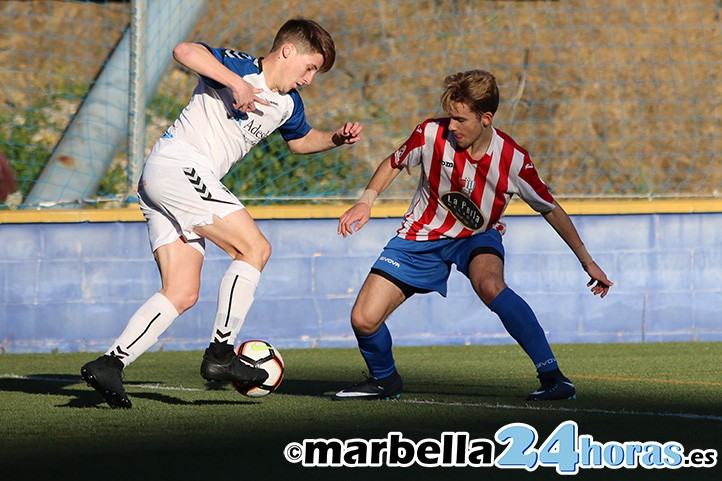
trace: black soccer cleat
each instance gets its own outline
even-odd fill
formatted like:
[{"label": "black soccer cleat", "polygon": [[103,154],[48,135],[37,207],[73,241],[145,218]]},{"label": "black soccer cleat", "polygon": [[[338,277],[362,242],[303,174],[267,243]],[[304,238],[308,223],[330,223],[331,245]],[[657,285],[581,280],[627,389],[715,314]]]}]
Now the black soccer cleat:
[{"label": "black soccer cleat", "polygon": [[576,392],[574,384],[557,369],[549,373],[541,373],[537,376],[541,383],[541,387],[528,395],[527,401],[539,401],[562,400],[576,399]]},{"label": "black soccer cleat", "polygon": [[221,360],[212,355],[209,347],[205,352],[200,369],[201,376],[208,381],[227,382],[233,382],[251,386],[259,386],[263,384],[268,377],[268,372],[263,369],[254,367],[244,362],[236,355],[232,354],[225,359]]},{"label": "black soccer cleat", "polygon": [[119,359],[106,355],[104,355],[95,360],[87,363],[81,368],[81,377],[86,383],[100,394],[111,408],[131,408],[132,404],[124,389],[122,380],[123,364]]},{"label": "black soccer cleat", "polygon": [[380,380],[365,374],[366,379],[336,393],[331,399],[335,401],[358,400],[394,400],[399,399],[403,388],[403,381],[400,375],[396,372],[390,376]]}]

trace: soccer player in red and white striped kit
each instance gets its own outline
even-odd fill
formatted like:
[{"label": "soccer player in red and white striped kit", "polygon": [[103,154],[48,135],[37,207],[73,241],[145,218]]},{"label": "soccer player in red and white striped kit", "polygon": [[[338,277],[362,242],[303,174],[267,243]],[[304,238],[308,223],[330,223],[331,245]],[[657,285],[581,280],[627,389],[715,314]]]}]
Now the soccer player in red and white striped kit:
[{"label": "soccer player in red and white striped kit", "polygon": [[445,79],[441,105],[448,117],[426,120],[418,126],[405,143],[380,164],[359,201],[339,218],[338,233],[345,237],[359,230],[368,222],[374,201],[395,179],[401,171],[421,166],[419,183],[401,226],[372,267],[358,295],[351,314],[351,324],[370,375],[367,379],[336,393],[333,400],[398,398],[404,386],[394,361],[391,334],[385,322],[392,312],[413,294],[435,291],[446,297],[448,278],[452,264],[469,279],[476,294],[490,310],[497,314],[508,332],[521,346],[534,363],[541,386],[528,396],[528,400],[555,400],[576,398],[575,386],[560,370],[543,330],[530,306],[504,282],[503,213],[514,194],[543,216],[576,255],[590,279],[587,285],[594,295],[605,297],[612,283],[588,252],[569,216],[553,197],[537,172],[528,152],[491,124],[499,103],[499,92],[495,77],[485,70],[472,70],[451,75]]}]

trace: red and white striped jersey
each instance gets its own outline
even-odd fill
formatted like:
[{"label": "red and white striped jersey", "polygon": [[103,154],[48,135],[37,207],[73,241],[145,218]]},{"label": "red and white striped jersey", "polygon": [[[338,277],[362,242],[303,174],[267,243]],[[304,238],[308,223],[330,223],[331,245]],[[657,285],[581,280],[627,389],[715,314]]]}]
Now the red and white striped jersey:
[{"label": "red and white striped jersey", "polygon": [[[491,142],[485,155],[479,160],[475,160],[465,151],[456,151],[456,140],[449,130],[450,118],[428,119],[419,125],[404,144],[392,154],[391,164],[396,168],[406,168],[409,174],[414,166],[421,165],[419,184],[397,235],[404,239],[421,241],[449,238],[463,238],[494,228],[503,232],[504,228],[500,221],[512,196],[516,194],[537,212],[548,212],[554,208],[554,199],[547,187],[540,178],[528,153],[506,134],[494,128]],[[481,212],[481,227],[475,230],[465,227],[442,203],[441,196],[448,192],[460,192],[466,195]]]}]

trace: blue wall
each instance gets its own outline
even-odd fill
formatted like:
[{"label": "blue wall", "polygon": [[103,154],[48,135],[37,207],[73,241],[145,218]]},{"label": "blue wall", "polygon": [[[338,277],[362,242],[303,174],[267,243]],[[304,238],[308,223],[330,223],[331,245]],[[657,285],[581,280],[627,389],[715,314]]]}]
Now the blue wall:
[{"label": "blue wall", "polygon": [[[506,281],[533,306],[552,343],[692,341],[722,341],[722,214],[599,215],[572,216],[591,253],[616,284],[604,300],[592,295],[586,287],[587,278],[570,251],[540,216],[508,216]],[[144,222],[115,223],[29,224],[0,224],[0,352],[104,351],[123,328],[135,309],[159,288],[159,278],[148,244]],[[373,261],[399,224],[400,219],[373,219],[364,229],[347,240],[337,236],[335,219],[313,220],[259,220],[259,225],[273,245],[273,255],[265,270],[253,306],[240,338],[265,338],[281,348],[355,346],[348,319],[355,296]],[[464,277],[454,270],[447,299],[435,293],[413,296],[388,321],[397,345],[511,343],[497,318],[478,300]],[[154,349],[203,349],[209,340],[219,281],[229,262],[224,253],[210,245],[203,271],[203,283],[199,304],[175,321]]]}]

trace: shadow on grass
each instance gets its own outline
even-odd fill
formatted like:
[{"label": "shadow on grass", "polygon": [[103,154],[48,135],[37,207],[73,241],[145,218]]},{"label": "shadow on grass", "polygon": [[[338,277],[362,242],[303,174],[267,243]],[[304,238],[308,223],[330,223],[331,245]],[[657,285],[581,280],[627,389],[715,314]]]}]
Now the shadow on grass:
[{"label": "shadow on grass", "polygon": [[[13,392],[20,392],[28,394],[66,396],[70,398],[67,403],[57,405],[54,407],[84,408],[109,407],[98,393],[91,389],[76,389],[71,386],[82,386],[86,384],[79,376],[66,374],[33,374],[22,377],[0,379],[0,391]],[[146,399],[170,405],[232,405],[257,404],[254,400],[245,400],[241,399],[237,401],[215,400],[199,400],[187,401],[164,393],[135,391],[130,394],[131,399]],[[126,387],[154,385],[163,386],[159,381],[134,381],[124,383]],[[208,383],[206,387],[209,391],[226,389],[226,387],[217,383]]]},{"label": "shadow on grass", "polygon": [[[517,396],[518,387],[481,384],[472,384],[425,382],[413,382],[406,385],[403,390],[402,397],[418,396],[428,398],[447,396],[477,398],[485,401],[501,399],[507,399],[511,396]],[[348,387],[352,383],[323,380],[293,379],[285,379],[276,392],[280,394],[329,398],[341,389]]]},{"label": "shadow on grass", "polygon": [[[63,396],[68,398],[66,403],[54,407],[83,409],[92,408],[109,408],[100,395],[93,390],[85,387],[84,381],[77,375],[63,374],[32,374],[21,377],[9,378],[0,378],[0,391],[19,392],[30,394]],[[509,393],[505,389],[499,392],[499,386],[484,385],[425,383],[408,384],[402,395],[406,399],[415,397],[424,398],[447,397],[464,398],[469,401],[484,402],[495,402],[502,399],[508,399]],[[169,405],[182,406],[242,405],[255,404],[262,401],[256,399],[240,397],[236,400],[200,399],[186,400],[167,393],[153,391],[153,386],[158,386],[160,391],[165,387],[162,382],[155,380],[125,381],[131,400],[144,399]],[[328,399],[339,390],[349,386],[348,382],[341,381],[298,379],[285,379],[277,391],[280,394]],[[234,390],[226,383],[206,382],[204,389],[208,391],[217,391]]]},{"label": "shadow on grass", "polygon": [[[539,404],[534,407],[591,410],[618,412],[658,413],[669,418],[681,413],[687,417],[700,416],[721,416],[719,397],[705,390],[692,395],[691,387],[672,395],[671,389],[660,392],[640,392],[639,383],[631,383],[623,389],[603,390],[599,382],[585,381],[579,383],[579,400],[563,403]],[[442,382],[409,376],[401,400],[417,399],[421,401],[459,402],[472,405],[477,404],[497,403],[524,406],[528,387],[506,382],[463,383],[453,382]],[[68,396],[68,401],[55,407],[85,408],[108,407],[100,395],[86,386],[79,376],[68,374],[30,374],[23,377],[0,377],[0,391],[44,395]],[[184,406],[201,405],[233,405],[256,404],[261,400],[239,396],[236,400],[212,399],[185,399],[172,394],[173,387],[156,380],[125,381],[131,399],[145,399],[168,405]],[[277,393],[286,395],[328,399],[335,393],[351,384],[348,380],[311,379],[285,378]],[[233,391],[229,384],[205,383],[205,391]]]}]

